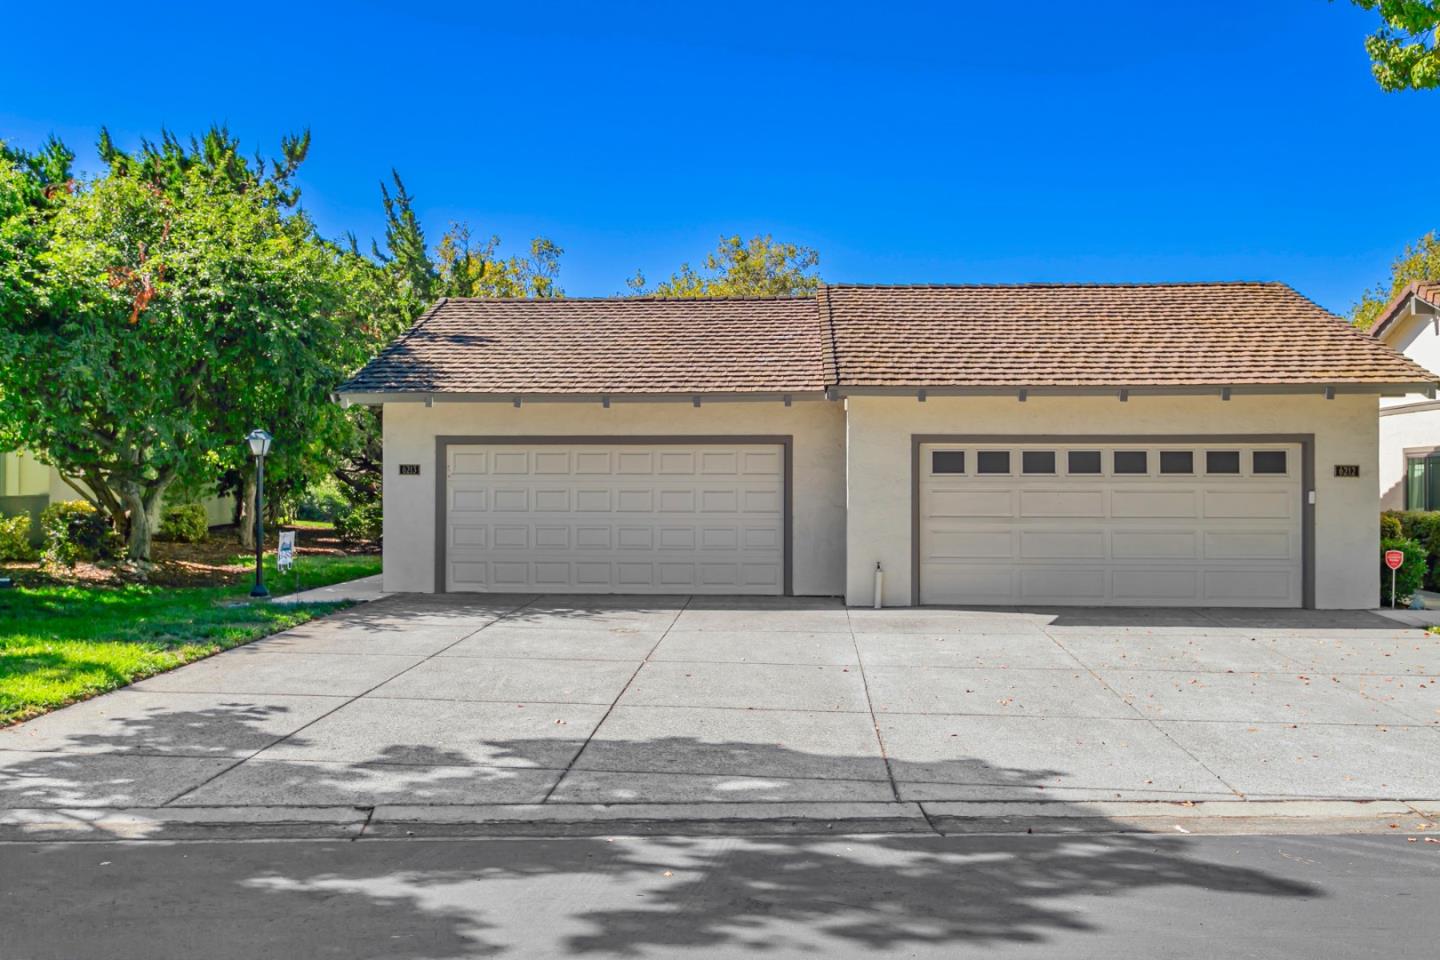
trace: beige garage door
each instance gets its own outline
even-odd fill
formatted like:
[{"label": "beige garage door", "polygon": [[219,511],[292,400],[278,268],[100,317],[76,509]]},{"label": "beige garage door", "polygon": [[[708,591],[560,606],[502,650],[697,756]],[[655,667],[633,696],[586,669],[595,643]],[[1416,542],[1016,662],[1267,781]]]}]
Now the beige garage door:
[{"label": "beige garage door", "polygon": [[781,594],[784,588],[784,447],[770,444],[605,444],[472,445],[447,447],[446,588],[453,591],[514,592]]},{"label": "beige garage door", "polygon": [[1301,452],[1298,444],[924,444],[920,451],[920,601],[932,604],[1010,604],[1300,606],[1303,600]]}]

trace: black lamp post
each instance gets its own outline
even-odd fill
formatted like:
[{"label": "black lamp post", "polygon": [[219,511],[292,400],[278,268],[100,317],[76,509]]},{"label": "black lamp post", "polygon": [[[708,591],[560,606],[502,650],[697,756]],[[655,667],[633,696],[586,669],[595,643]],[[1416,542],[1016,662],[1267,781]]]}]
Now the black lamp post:
[{"label": "black lamp post", "polygon": [[249,596],[263,598],[269,595],[264,583],[263,558],[264,545],[263,506],[264,461],[270,449],[272,436],[264,430],[256,429],[247,435],[246,439],[256,460],[256,494],[254,507],[255,559],[255,582]]}]

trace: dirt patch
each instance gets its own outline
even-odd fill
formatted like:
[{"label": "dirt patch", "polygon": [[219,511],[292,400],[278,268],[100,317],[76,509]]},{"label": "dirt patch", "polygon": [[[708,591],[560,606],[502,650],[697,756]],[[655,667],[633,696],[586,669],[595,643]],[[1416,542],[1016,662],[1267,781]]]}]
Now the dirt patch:
[{"label": "dirt patch", "polygon": [[[0,570],[23,586],[66,584],[108,586],[142,581],[161,586],[220,586],[232,584],[253,575],[253,556],[241,547],[236,526],[212,528],[206,542],[194,544],[155,542],[152,547],[152,566],[146,571],[127,563],[79,563],[73,568],[42,567],[39,563],[2,563]],[[300,556],[334,556],[379,554],[380,546],[372,542],[350,543],[342,542],[332,529],[297,528],[296,550]],[[275,551],[278,539],[277,531],[267,531],[267,550]]]}]

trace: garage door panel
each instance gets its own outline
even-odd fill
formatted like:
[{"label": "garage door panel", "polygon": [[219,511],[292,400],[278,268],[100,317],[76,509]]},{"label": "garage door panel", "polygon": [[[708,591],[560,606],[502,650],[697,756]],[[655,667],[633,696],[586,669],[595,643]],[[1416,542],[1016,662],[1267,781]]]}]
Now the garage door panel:
[{"label": "garage door panel", "polygon": [[451,527],[450,545],[457,548],[485,548],[488,544],[488,527],[481,525],[456,525]]},{"label": "garage door panel", "polygon": [[1121,487],[1111,490],[1111,516],[1119,518],[1193,518],[1199,516],[1198,496],[1194,490],[1131,489]]},{"label": "garage door panel", "polygon": [[617,473],[623,475],[651,475],[654,471],[654,452],[630,452],[622,451],[616,454],[618,464]]},{"label": "garage door panel", "polygon": [[494,473],[500,475],[516,475],[529,473],[529,453],[522,451],[495,451],[491,458]]},{"label": "garage door panel", "polygon": [[612,513],[612,491],[607,489],[581,488],[575,490],[575,507],[577,512],[586,513]]},{"label": "garage door panel", "polygon": [[[920,602],[944,604],[1210,605],[1299,606],[1303,599],[1303,511],[1298,470],[1276,476],[1252,472],[1252,447],[1200,438],[1191,443],[1032,443],[1020,438],[1009,444],[924,444],[919,454],[919,556]],[[1014,476],[976,475],[981,450],[1004,455],[1022,471]],[[1242,470],[1234,474],[1203,474],[1208,450],[1234,451]],[[1057,472],[1025,474],[1026,465],[1055,465]],[[1287,461],[1299,464],[1300,445],[1286,446]],[[1143,456],[1116,456],[1123,451],[1143,452]]]},{"label": "garage door panel", "polygon": [[452,475],[478,474],[483,475],[488,473],[488,455],[483,452],[465,452],[454,455]]},{"label": "garage door panel", "polygon": [[491,498],[494,512],[501,513],[524,513],[530,511],[530,491],[526,489],[503,488],[493,490]]},{"label": "garage door panel", "polygon": [[742,503],[744,512],[748,514],[779,514],[782,504],[780,490],[773,488],[749,489],[743,491]]},{"label": "garage door panel", "polygon": [[1116,560],[1167,560],[1198,559],[1200,555],[1198,534],[1192,530],[1157,530],[1153,531],[1116,529],[1111,532],[1111,557]]},{"label": "garage door panel", "polygon": [[1103,518],[1106,514],[1105,494],[1103,489],[1086,489],[1082,490],[1021,490],[1020,495],[1020,517],[1072,517]]},{"label": "garage door panel", "polygon": [[942,527],[934,530],[928,540],[925,554],[927,558],[948,559],[1010,559],[1014,552],[1014,534],[1007,528],[955,529]]},{"label": "garage door panel", "polygon": [[456,583],[465,585],[469,587],[482,587],[488,583],[488,564],[484,562],[456,562],[451,564],[451,577]]},{"label": "garage door panel", "polygon": [[1141,602],[1151,602],[1158,601],[1196,603],[1200,602],[1200,572],[1195,570],[1137,569],[1115,569],[1112,573],[1112,595],[1117,599]]},{"label": "garage door panel", "polygon": [[580,450],[576,451],[574,459],[576,475],[609,475],[613,472],[611,451]]},{"label": "garage door panel", "polygon": [[1028,602],[1040,602],[1052,599],[1086,601],[1092,597],[1104,594],[1106,573],[1102,568],[1074,567],[1038,567],[1022,568],[1020,572],[1020,587],[1021,599]]},{"label": "garage door panel", "polygon": [[1033,530],[1022,530],[1020,534],[1020,547],[1019,554],[1022,559],[1091,559],[1102,560],[1107,557],[1106,536],[1104,530],[1082,531]]},{"label": "garage door panel", "polygon": [[584,444],[451,446],[447,463],[446,578],[447,589],[661,593],[781,593],[784,587],[784,457],[780,445],[712,444],[645,445],[620,442],[597,448]]},{"label": "garage door panel", "polygon": [[695,453],[688,451],[676,451],[674,452],[661,452],[659,456],[659,474],[664,475],[693,475],[695,471]]},{"label": "garage door panel", "polygon": [[1230,569],[1207,571],[1205,578],[1205,603],[1219,605],[1262,605],[1267,606],[1284,604],[1297,588],[1296,576],[1289,571],[1273,569]]},{"label": "garage door panel", "polygon": [[1212,560],[1291,560],[1298,556],[1298,545],[1294,541],[1293,535],[1286,531],[1264,532],[1236,531],[1208,531],[1204,538],[1206,558]]},{"label": "garage door panel", "polygon": [[478,512],[486,512],[488,499],[486,490],[458,489],[452,492],[450,507],[452,513],[471,511]]},{"label": "garage door panel", "polygon": [[934,490],[931,497],[930,515],[939,518],[949,517],[953,518],[1012,517],[1014,513],[1014,497],[1010,489],[970,490],[947,488]]},{"label": "garage door panel", "polygon": [[495,526],[492,531],[492,546],[496,549],[528,549],[529,543],[530,527],[523,525],[504,524]]},{"label": "garage door panel", "polygon": [[1216,490],[1206,490],[1204,496],[1205,516],[1215,518],[1248,519],[1282,519],[1290,517],[1295,506],[1289,491],[1281,489],[1255,490],[1257,489],[1228,491]]},{"label": "garage door panel", "polygon": [[535,475],[570,475],[571,471],[569,451],[536,451],[533,457]]},{"label": "garage door panel", "polygon": [[739,472],[739,455],[733,451],[705,451],[700,454],[701,462],[701,473],[707,476],[733,476]]},{"label": "garage door panel", "polygon": [[963,595],[971,603],[1010,603],[1016,601],[1015,572],[1007,567],[971,564],[947,564],[928,569],[922,579],[922,603],[942,603],[953,602],[950,598]]}]

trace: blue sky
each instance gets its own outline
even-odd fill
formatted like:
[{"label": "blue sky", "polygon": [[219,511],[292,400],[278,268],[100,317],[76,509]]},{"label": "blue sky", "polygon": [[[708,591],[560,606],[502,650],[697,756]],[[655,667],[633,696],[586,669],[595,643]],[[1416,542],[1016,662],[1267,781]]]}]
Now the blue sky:
[{"label": "blue sky", "polygon": [[454,218],[518,251],[537,233],[563,245],[562,285],[572,296],[618,293],[638,266],[653,278],[704,255],[721,233],[768,233],[818,248],[826,280],[865,282],[1283,280],[1337,312],[1378,281],[1402,246],[1437,225],[1427,136],[1440,110],[1440,92],[1384,95],[1372,82],[1362,44],[1375,15],[1326,0],[1217,0],[1211,3],[755,3],[625,3],[470,5],[452,14],[433,4],[148,5],[68,4],[62,16],[33,3],[8,10],[6,56],[0,60],[0,138],[31,148],[53,131],[78,150],[81,169],[95,171],[94,136],[102,123],[126,146],[167,127],[183,134],[223,121],[250,146],[273,151],[282,133],[310,126],[315,143],[302,175],[303,201],[327,236],[380,234],[379,180],[396,166],[414,194],[432,240]]}]

